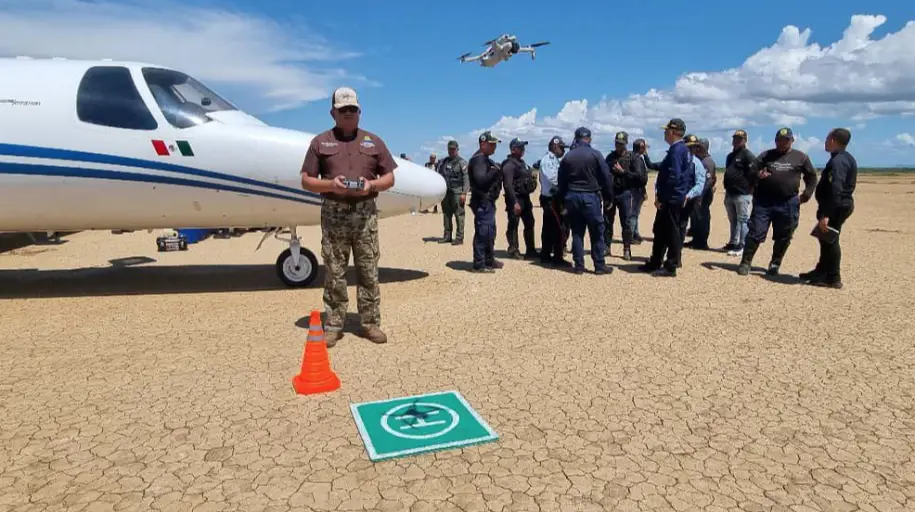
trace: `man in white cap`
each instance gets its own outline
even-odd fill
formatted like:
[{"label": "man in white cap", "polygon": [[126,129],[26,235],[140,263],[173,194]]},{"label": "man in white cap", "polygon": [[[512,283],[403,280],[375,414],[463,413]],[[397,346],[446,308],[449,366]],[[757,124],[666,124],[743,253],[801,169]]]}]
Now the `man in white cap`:
[{"label": "man in white cap", "polygon": [[383,140],[373,133],[359,128],[361,109],[356,92],[349,87],[340,87],[332,95],[330,115],[335,121],[335,127],[314,137],[308,149],[301,171],[303,188],[321,194],[324,198],[321,211],[322,241],[322,256],[325,267],[324,301],[326,310],[325,326],[327,346],[332,347],[341,337],[348,305],[346,272],[351,250],[357,273],[358,310],[364,336],[374,343],[386,343],[387,337],[380,327],[380,293],[378,281],[378,263],[379,255],[377,194],[394,186],[394,171],[397,165]]}]

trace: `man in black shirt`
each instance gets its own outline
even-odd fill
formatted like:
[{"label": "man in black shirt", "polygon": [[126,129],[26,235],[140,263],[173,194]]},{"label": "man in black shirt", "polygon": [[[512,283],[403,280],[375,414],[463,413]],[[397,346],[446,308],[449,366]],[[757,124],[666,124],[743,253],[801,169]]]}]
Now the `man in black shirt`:
[{"label": "man in black shirt", "polygon": [[613,178],[614,199],[604,211],[605,219],[605,233],[606,255],[610,257],[614,228],[614,223],[617,209],[619,214],[624,249],[623,258],[627,261],[631,260],[631,246],[633,237],[631,215],[635,208],[632,190],[640,186],[638,173],[633,172],[633,160],[635,156],[628,150],[629,134],[622,130],[615,135],[615,149],[606,156],[606,162]]},{"label": "man in black shirt", "polygon": [[496,149],[496,145],[502,141],[486,130],[479,138],[479,150],[473,154],[468,164],[471,193],[470,206],[474,216],[473,259],[473,271],[478,272],[493,272],[495,268],[501,268],[501,263],[494,260],[494,242],[496,233],[495,204],[501,192],[503,180],[501,169],[491,158]]},{"label": "man in black shirt", "polygon": [[711,215],[710,208],[713,201],[717,178],[717,171],[715,162],[709,153],[710,141],[704,138],[700,138],[698,148],[696,153],[705,169],[706,177],[702,195],[698,199],[690,217],[690,224],[693,231],[693,239],[684,246],[700,250],[709,250],[708,241],[710,233],[710,221]]},{"label": "man in black shirt", "polygon": [[753,197],[751,187],[752,181],[753,167],[756,157],[747,147],[748,136],[747,132],[741,129],[733,133],[732,142],[733,151],[726,157],[726,168],[724,177],[725,203],[730,225],[730,238],[728,243],[723,249],[727,251],[729,256],[742,256],[745,240],[749,229],[748,225]]},{"label": "man in black shirt", "polygon": [[[771,223],[773,232],[773,250],[767,273],[769,275],[777,275],[781,264],[798,224],[800,213],[800,204],[806,203],[812,196],[817,183],[817,175],[808,155],[791,147],[794,140],[791,128],[782,128],[777,132],[775,140],[776,148],[768,150],[760,154],[753,167],[755,174],[753,207],[749,222],[749,229],[741,262],[736,273],[740,275],[748,275],[753,258],[760,244],[764,241]],[[802,177],[806,187],[799,197],[798,195]]]},{"label": "man in black shirt", "polygon": [[583,239],[586,228],[590,237],[591,253],[595,274],[609,274],[612,270],[606,266],[604,252],[602,198],[606,202],[612,201],[613,192],[609,169],[602,155],[591,147],[591,131],[584,127],[580,127],[575,132],[572,148],[560,162],[558,177],[558,196],[566,207],[571,223],[574,272],[580,274],[584,272],[584,256]]},{"label": "man in black shirt", "polygon": [[641,186],[632,190],[634,208],[630,216],[633,234],[633,244],[637,245],[642,243],[642,238],[639,229],[639,223],[640,213],[647,196],[648,167],[649,159],[647,153],[648,145],[644,139],[640,138],[634,141],[633,146],[633,169],[640,177]]},{"label": "man in black shirt", "polygon": [[[851,138],[850,130],[842,128],[836,128],[827,135],[824,146],[831,155],[830,159],[823,170],[814,195],[818,204],[817,214],[818,224],[817,228],[824,234],[829,232],[831,228],[840,233],[843,224],[852,214],[854,210],[853,194],[856,188],[857,170],[856,159],[846,150]],[[839,243],[839,233],[836,233],[836,239],[830,243],[820,238],[820,257],[814,271],[800,274],[800,278],[814,285],[836,288],[842,288],[840,269],[841,251]]]},{"label": "man in black shirt", "polygon": [[523,235],[526,249],[525,256],[529,258],[539,257],[535,247],[534,231],[535,225],[535,219],[533,213],[533,205],[530,194],[537,188],[532,172],[523,159],[528,142],[515,138],[509,144],[511,153],[502,163],[503,182],[508,223],[506,234],[509,254],[516,259],[522,259],[518,237],[519,221],[523,221]]}]

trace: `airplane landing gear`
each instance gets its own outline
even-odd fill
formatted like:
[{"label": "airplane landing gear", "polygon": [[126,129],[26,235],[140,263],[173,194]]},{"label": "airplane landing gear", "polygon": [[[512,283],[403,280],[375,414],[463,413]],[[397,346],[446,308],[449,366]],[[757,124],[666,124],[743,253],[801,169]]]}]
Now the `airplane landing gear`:
[{"label": "airplane landing gear", "polygon": [[[312,283],[318,275],[318,264],[316,256],[309,250],[300,246],[300,240],[296,233],[296,226],[290,228],[291,237],[287,239],[279,238],[279,230],[273,231],[276,239],[289,242],[290,247],[282,252],[277,259],[275,266],[278,277],[289,287],[305,287]],[[271,232],[267,232],[259,245],[258,250],[263,242]]]}]

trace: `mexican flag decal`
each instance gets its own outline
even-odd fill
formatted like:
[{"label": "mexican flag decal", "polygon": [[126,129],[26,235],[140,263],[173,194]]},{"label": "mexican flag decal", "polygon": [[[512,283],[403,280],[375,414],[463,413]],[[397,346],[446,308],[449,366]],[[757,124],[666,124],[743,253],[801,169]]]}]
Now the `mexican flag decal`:
[{"label": "mexican flag decal", "polygon": [[193,157],[194,153],[188,141],[179,140],[172,143],[167,143],[162,140],[152,140],[152,144],[158,156],[169,156],[177,152],[182,156],[189,157]]}]

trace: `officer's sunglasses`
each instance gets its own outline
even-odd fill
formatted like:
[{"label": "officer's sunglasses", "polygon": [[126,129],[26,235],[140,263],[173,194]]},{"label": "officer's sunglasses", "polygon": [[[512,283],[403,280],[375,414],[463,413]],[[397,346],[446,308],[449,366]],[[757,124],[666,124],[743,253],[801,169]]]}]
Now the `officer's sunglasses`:
[{"label": "officer's sunglasses", "polygon": [[342,114],[353,114],[361,112],[359,111],[361,110],[357,107],[353,106],[343,106],[345,107],[338,108],[337,111],[338,112]]}]

